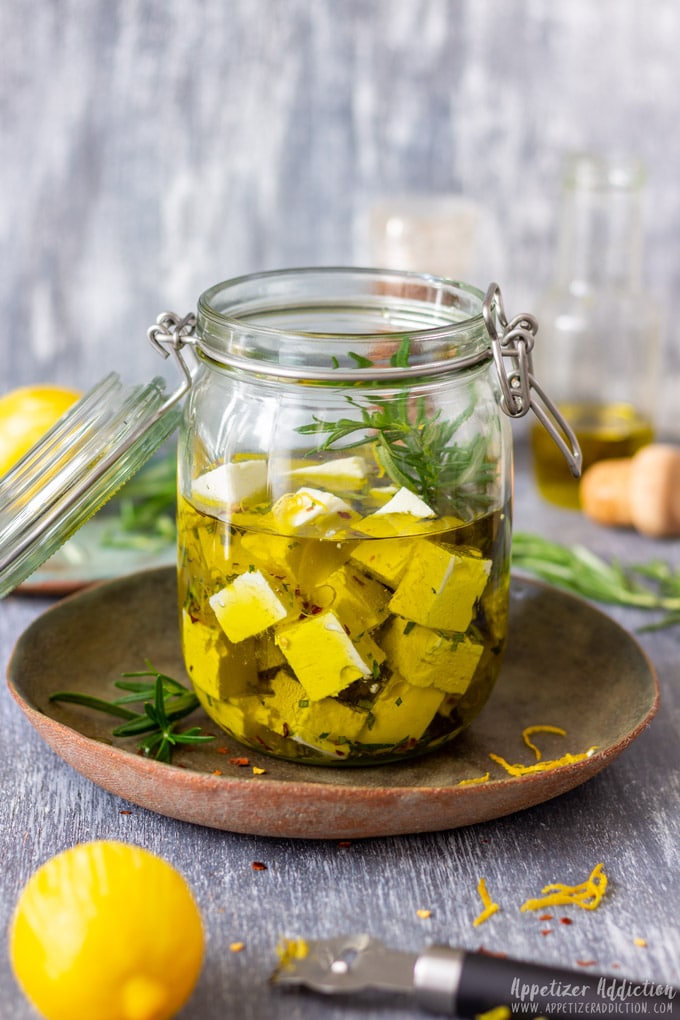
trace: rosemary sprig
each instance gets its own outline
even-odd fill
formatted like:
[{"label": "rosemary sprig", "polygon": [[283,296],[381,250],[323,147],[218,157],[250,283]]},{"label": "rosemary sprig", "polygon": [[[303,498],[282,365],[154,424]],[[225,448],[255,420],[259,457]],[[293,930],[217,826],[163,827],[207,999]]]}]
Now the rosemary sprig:
[{"label": "rosemary sprig", "polygon": [[348,404],[358,412],[354,418],[342,418],[331,422],[315,416],[311,424],[298,427],[299,434],[326,436],[318,448],[324,452],[340,443],[343,450],[372,445],[377,462],[394,484],[408,488],[434,508],[441,504],[443,498],[448,501],[448,511],[463,518],[471,517],[488,508],[490,501],[486,494],[487,485],[495,476],[495,466],[486,457],[486,440],[480,434],[465,445],[455,444],[452,439],[474,410],[472,402],[454,421],[442,421],[441,410],[430,414],[423,396],[415,398],[405,390],[392,399],[374,397],[368,407],[349,395],[345,398]]},{"label": "rosemary sprig", "polygon": [[[124,737],[147,734],[138,747],[144,755],[166,763],[171,761],[172,750],[179,744],[200,744],[213,740],[212,736],[202,734],[198,725],[178,733],[175,728],[178,721],[193,712],[199,705],[197,696],[178,681],[157,671],[147,662],[148,670],[121,674],[126,678],[154,677],[152,681],[130,680],[115,681],[114,686],[130,692],[125,696],[109,701],[79,692],[59,691],[50,695],[50,700],[77,704],[124,719],[124,723],[114,728],[111,734],[115,737]],[[124,706],[141,702],[143,712],[134,711]]]},{"label": "rosemary sprig", "polygon": [[569,547],[536,535],[519,532],[513,536],[512,555],[513,568],[525,571],[557,586],[594,601],[662,612],[663,616],[657,622],[646,625],[642,630],[653,630],[680,624],[680,569],[674,571],[663,561],[655,561],[640,565],[623,565],[617,561],[608,562],[580,544]]}]

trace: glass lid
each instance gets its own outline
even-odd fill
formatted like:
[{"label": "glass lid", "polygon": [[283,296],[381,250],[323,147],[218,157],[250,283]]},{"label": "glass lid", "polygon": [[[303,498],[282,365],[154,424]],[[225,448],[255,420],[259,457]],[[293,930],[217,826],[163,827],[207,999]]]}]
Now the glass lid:
[{"label": "glass lid", "polygon": [[178,425],[180,411],[177,402],[187,387],[167,397],[163,378],[156,378],[145,386],[125,387],[116,373],[111,373],[84,395],[16,465],[0,479],[0,597],[5,596],[23,582],[54,553],[127,482]]}]

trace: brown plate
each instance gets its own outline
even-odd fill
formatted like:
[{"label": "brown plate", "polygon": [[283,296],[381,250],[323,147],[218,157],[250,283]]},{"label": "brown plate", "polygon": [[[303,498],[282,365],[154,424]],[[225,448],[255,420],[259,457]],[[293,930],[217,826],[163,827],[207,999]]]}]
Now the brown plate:
[{"label": "brown plate", "polygon": [[[219,735],[214,743],[177,752],[170,766],[138,756],[131,738],[113,743],[109,735],[116,720],[75,705],[49,702],[50,693],[60,689],[81,690],[110,700],[120,673],[144,668],[145,661],[188,684],[179,646],[174,568],[164,568],[105,582],[62,601],[34,621],[17,642],[8,671],[9,688],[25,715],[52,749],[81,774],[112,793],[164,815],[220,829],[267,836],[340,839],[444,830],[503,816],[558,796],[586,781],[612,762],[651,721],[658,705],[658,682],[648,659],[630,634],[590,604],[537,582],[513,578],[509,645],[497,687],[477,721],[448,748],[405,763],[356,768],[320,767],[284,762],[246,750],[213,726],[199,709],[190,720]],[[513,777],[489,757],[492,753],[514,763],[532,764],[534,757],[522,739],[523,728],[535,725],[559,726],[567,736],[541,734],[534,738],[549,760],[597,749],[587,758],[542,772]],[[460,784],[488,773],[489,781],[472,785]],[[232,759],[245,757],[249,765],[237,765]],[[266,771],[255,775],[253,765]]]}]

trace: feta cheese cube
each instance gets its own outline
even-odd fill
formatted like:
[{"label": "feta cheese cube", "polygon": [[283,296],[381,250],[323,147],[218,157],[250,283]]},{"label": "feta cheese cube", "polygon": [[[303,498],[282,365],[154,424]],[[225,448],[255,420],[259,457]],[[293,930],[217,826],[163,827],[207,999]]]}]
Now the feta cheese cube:
[{"label": "feta cheese cube", "polygon": [[390,602],[390,611],[433,629],[462,632],[466,630],[472,620],[474,605],[486,586],[492,562],[462,547],[446,547],[427,540],[420,543],[417,553],[411,558]]},{"label": "feta cheese cube", "polygon": [[339,620],[332,612],[324,612],[277,630],[276,641],[310,699],[314,701],[337,694],[359,678],[372,676],[373,664],[364,660]]},{"label": "feta cheese cube", "polygon": [[433,687],[450,694],[463,694],[470,685],[483,651],[483,645],[463,636],[452,639],[423,626],[407,622],[400,618],[393,618],[381,638],[381,643],[392,667],[410,683],[418,687]]},{"label": "feta cheese cube", "polygon": [[183,608],[181,616],[181,634],[183,653],[186,669],[193,683],[215,698],[220,699],[242,694],[247,690],[249,684],[257,682],[257,669],[253,645],[249,640],[233,646],[223,633],[193,617]]},{"label": "feta cheese cube", "polygon": [[362,743],[373,744],[400,745],[410,741],[415,743],[423,734],[430,724],[446,696],[442,691],[434,688],[424,688],[411,685],[396,672],[374,701],[366,726],[359,736]]},{"label": "feta cheese cube", "polygon": [[361,566],[373,576],[391,588],[395,588],[404,573],[407,565],[416,547],[411,538],[385,538],[378,540],[367,540],[358,542],[351,555],[351,561],[355,562]]},{"label": "feta cheese cube", "polygon": [[285,605],[277,595],[265,577],[260,571],[255,570],[241,575],[221,590],[210,597],[209,602],[222,628],[230,641],[237,643],[247,638],[261,633],[287,617],[290,607]]},{"label": "feta cheese cube", "polygon": [[387,611],[387,605],[392,593],[382,584],[354,566],[344,565],[327,577],[319,589],[319,600],[332,609],[353,638],[372,630],[384,622]]},{"label": "feta cheese cube", "polygon": [[278,577],[284,577],[293,588],[299,587],[306,595],[350,557],[352,543],[279,535],[263,532],[259,533],[251,532],[243,535],[241,543],[248,562]]},{"label": "feta cheese cube", "polygon": [[418,518],[431,518],[436,516],[435,511],[418,496],[403,486],[394,495],[390,500],[377,510],[372,516],[376,516],[393,513],[408,514]]},{"label": "feta cheese cube", "polygon": [[368,474],[367,464],[364,458],[359,456],[351,456],[327,461],[317,464],[309,464],[293,468],[290,473],[291,478],[304,482],[308,481],[334,491],[353,491],[361,488]]},{"label": "feta cheese cube", "polygon": [[223,519],[228,519],[230,511],[247,502],[257,503],[266,497],[268,468],[266,459],[252,459],[223,464],[205,473],[194,480],[191,487],[191,500],[198,509]]},{"label": "feta cheese cube", "polygon": [[310,524],[314,523],[314,533],[332,534],[340,530],[345,530],[351,522],[359,516],[344,500],[330,492],[309,487],[302,487],[294,493],[288,493],[280,497],[272,508],[272,514],[281,528],[290,529],[293,533],[308,528]]}]

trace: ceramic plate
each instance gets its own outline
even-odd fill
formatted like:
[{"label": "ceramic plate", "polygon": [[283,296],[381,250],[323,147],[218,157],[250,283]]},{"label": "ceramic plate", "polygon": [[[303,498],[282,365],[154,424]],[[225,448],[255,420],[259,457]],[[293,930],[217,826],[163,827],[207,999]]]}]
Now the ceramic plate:
[{"label": "ceramic plate", "polygon": [[[112,741],[109,735],[115,720],[77,706],[49,701],[49,694],[60,689],[80,689],[110,700],[121,673],[144,668],[145,661],[189,684],[182,663],[178,637],[175,571],[169,567],[107,581],[63,600],[34,621],[18,641],[9,666],[9,688],[29,720],[54,751],[79,772],[113,794],[167,816],[224,830],[277,837],[341,839],[444,830],[500,817],[551,799],[583,783],[613,761],[652,719],[658,705],[658,684],[650,663],[631,635],[588,603],[537,582],[513,578],[509,644],[498,684],[480,717],[449,748],[406,763],[354,768],[320,767],[284,762],[246,750],[213,726],[198,710],[191,721],[218,735],[214,743],[178,752],[169,766],[138,756],[133,741]],[[531,764],[535,759],[520,735],[526,726],[554,725],[566,729],[566,736],[544,734],[535,738],[548,760],[597,748],[589,757],[543,772],[512,777],[489,756],[494,753],[513,763]],[[488,781],[466,783],[488,774]]]}]

